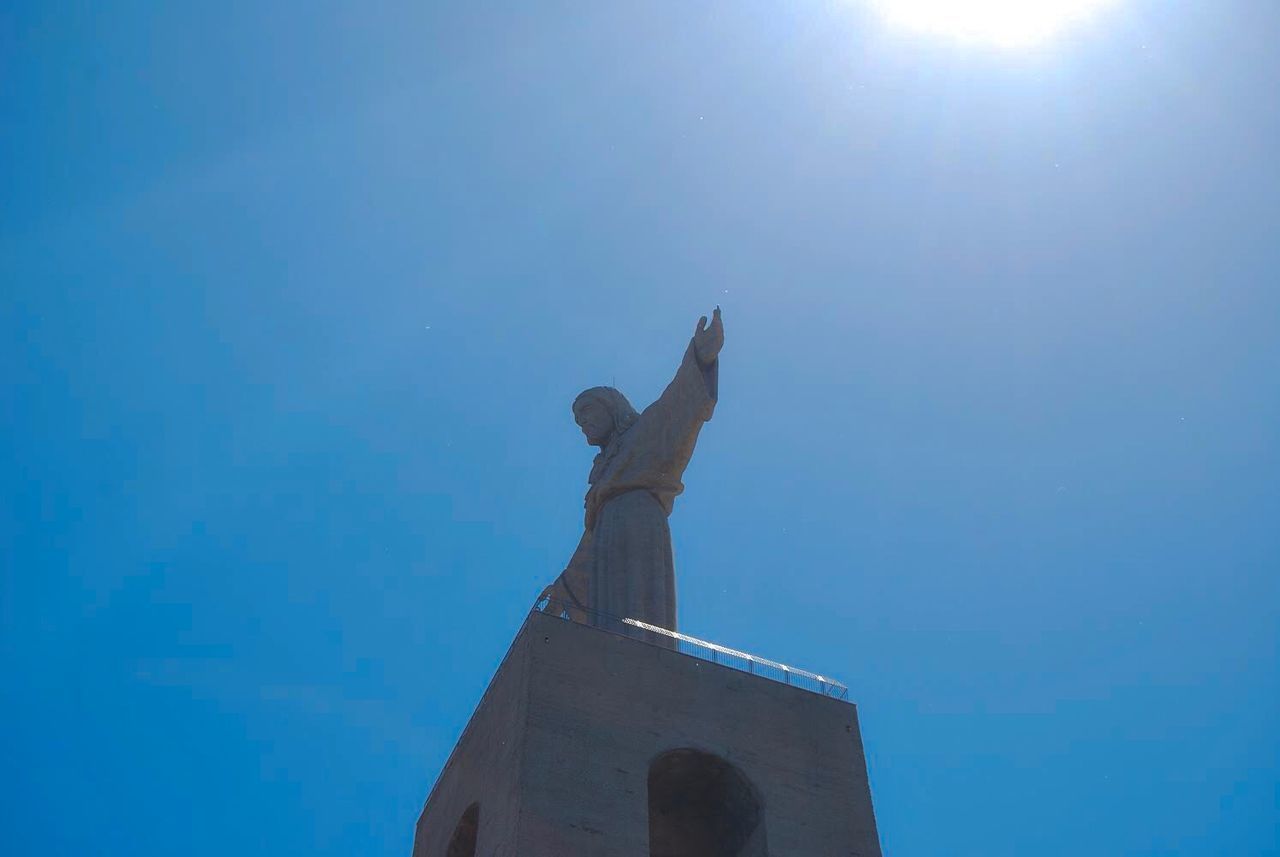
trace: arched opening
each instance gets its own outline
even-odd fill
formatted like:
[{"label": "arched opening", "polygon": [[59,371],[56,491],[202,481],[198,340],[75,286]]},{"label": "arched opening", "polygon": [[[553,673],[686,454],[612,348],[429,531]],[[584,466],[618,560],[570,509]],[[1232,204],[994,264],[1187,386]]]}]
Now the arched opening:
[{"label": "arched opening", "polygon": [[764,816],[756,791],[742,772],[718,756],[692,749],[677,749],[660,754],[650,765],[648,783],[650,857],[767,857]]},{"label": "arched opening", "polygon": [[479,803],[473,803],[463,813],[454,831],[447,848],[446,857],[475,857],[476,849],[479,821]]}]

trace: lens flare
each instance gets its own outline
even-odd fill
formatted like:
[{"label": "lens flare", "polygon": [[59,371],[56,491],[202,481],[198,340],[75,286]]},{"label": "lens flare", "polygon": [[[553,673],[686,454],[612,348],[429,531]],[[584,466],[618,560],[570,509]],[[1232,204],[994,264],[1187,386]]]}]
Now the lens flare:
[{"label": "lens flare", "polygon": [[963,41],[988,43],[1003,47],[1024,47],[1044,41],[1066,28],[1089,17],[1104,7],[1112,4],[1115,0],[870,0],[889,22],[896,26],[943,35]]}]

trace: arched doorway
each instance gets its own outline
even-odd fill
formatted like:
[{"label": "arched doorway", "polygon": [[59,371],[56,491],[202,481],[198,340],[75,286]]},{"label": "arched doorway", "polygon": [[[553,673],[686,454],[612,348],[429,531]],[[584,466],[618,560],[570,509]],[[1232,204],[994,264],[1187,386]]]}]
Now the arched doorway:
[{"label": "arched doorway", "polygon": [[716,755],[688,748],[668,751],[656,757],[650,765],[648,783],[650,857],[768,857],[763,810],[754,787],[740,770]]},{"label": "arched doorway", "polygon": [[456,826],[447,848],[445,857],[475,857],[479,822],[479,803],[474,803],[465,810]]}]

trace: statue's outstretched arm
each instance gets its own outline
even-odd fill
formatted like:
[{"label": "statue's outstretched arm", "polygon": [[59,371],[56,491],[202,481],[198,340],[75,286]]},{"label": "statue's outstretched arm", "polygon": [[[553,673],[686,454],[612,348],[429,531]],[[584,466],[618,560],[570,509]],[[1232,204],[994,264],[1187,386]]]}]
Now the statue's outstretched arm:
[{"label": "statue's outstretched arm", "polygon": [[724,339],[720,309],[716,308],[709,326],[705,316],[701,318],[674,378],[659,397],[641,413],[638,427],[630,429],[643,439],[641,446],[652,452],[656,461],[664,461],[673,472],[682,472],[687,463],[702,424],[711,418],[718,396],[718,358]]}]

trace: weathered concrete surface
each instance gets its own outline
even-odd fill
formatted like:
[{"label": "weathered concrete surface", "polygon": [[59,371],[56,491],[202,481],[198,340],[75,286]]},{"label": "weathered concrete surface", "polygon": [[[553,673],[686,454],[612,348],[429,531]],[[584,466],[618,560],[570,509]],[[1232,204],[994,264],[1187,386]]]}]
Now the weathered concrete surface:
[{"label": "weathered concrete surface", "polygon": [[533,614],[522,629],[428,801],[418,825],[413,857],[441,857],[459,816],[472,801],[481,803],[478,855],[498,857],[650,857],[647,785],[650,761],[674,748],[695,748],[722,757],[746,775],[759,794],[767,834],[766,853],[780,857],[880,857],[855,706],[546,614]]}]

